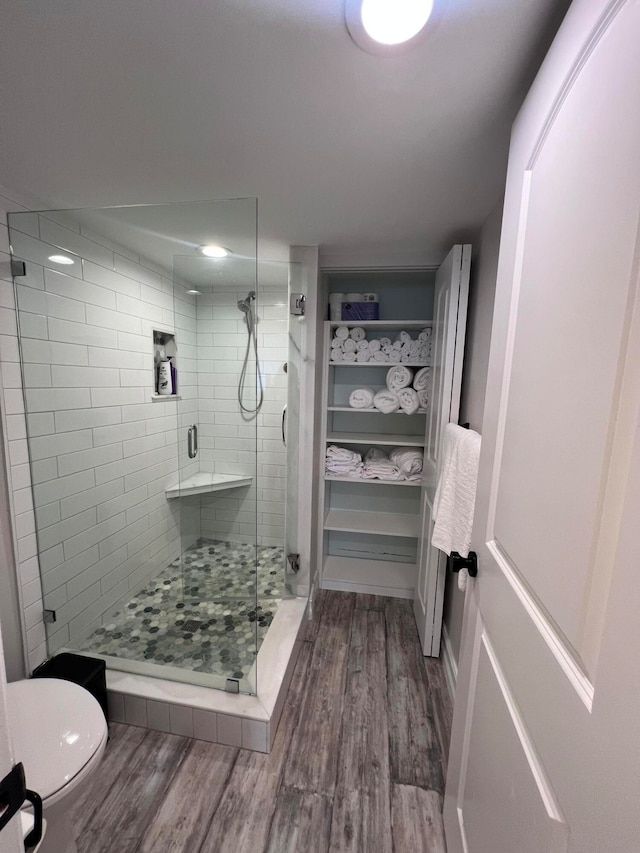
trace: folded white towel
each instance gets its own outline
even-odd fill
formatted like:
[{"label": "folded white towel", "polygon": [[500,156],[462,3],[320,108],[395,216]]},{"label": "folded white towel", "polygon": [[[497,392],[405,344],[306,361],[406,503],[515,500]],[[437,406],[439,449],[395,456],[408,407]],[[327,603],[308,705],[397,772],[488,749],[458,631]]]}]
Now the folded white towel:
[{"label": "folded white towel", "polygon": [[365,340],[359,340],[356,344],[356,349],[359,351],[365,350],[369,350],[370,348],[369,342]]},{"label": "folded white towel", "polygon": [[361,455],[357,452],[346,448],[333,445],[329,445],[326,452],[326,456],[327,460],[336,460],[354,462],[362,461]]},{"label": "folded white towel", "polygon": [[356,353],[354,352],[345,352],[344,351],[342,361],[348,363],[355,362],[356,360]]},{"label": "folded white towel", "polygon": [[331,350],[331,360],[333,361],[340,362],[344,360],[344,354],[340,348],[336,348]]},{"label": "folded white towel", "polygon": [[372,408],[375,395],[375,390],[367,387],[357,389],[351,392],[349,399],[349,406],[357,409]]},{"label": "folded white towel", "polygon": [[429,391],[426,390],[417,392],[419,405],[419,409],[427,409],[429,404]]},{"label": "folded white towel", "polygon": [[362,477],[363,464],[361,454],[346,448],[342,448],[331,444],[327,449],[326,454],[325,469],[327,473],[358,478]]},{"label": "folded white towel", "polygon": [[373,404],[375,408],[386,414],[389,414],[398,410],[399,406],[400,406],[398,396],[395,392],[387,389],[383,389],[375,394]]},{"label": "folded white towel", "polygon": [[386,453],[377,448],[371,448],[365,456],[362,477],[368,479],[401,480],[403,476],[398,468],[389,458]]},{"label": "folded white towel", "polygon": [[355,340],[348,338],[343,343],[342,348],[345,353],[351,352],[355,352],[357,348],[357,344]]},{"label": "folded white towel", "polygon": [[401,388],[397,393],[400,405],[403,411],[410,415],[415,413],[419,407],[419,401],[417,392],[412,388]]},{"label": "folded white towel", "polygon": [[342,341],[346,340],[349,336],[349,331],[348,327],[344,326],[339,326],[335,332],[335,337]]},{"label": "folded white towel", "polygon": [[358,341],[363,340],[366,336],[365,330],[360,327],[355,327],[350,330],[350,336],[353,340]]},{"label": "folded white towel", "polygon": [[371,358],[371,354],[368,349],[359,350],[356,354],[356,361],[360,363],[364,363],[368,362]]},{"label": "folded white towel", "polygon": [[389,356],[386,352],[380,350],[373,352],[372,356],[373,360],[383,363],[390,361]]},{"label": "folded white towel", "polygon": [[420,479],[423,468],[423,451],[416,448],[403,447],[393,448],[389,455],[391,462],[398,468],[404,479],[411,480],[415,480]]},{"label": "folded white towel", "polygon": [[429,389],[431,382],[431,371],[429,367],[423,367],[415,373],[413,381],[413,386],[416,391],[423,391]]},{"label": "folded white towel", "polygon": [[433,546],[450,555],[451,551],[458,551],[463,557],[467,556],[470,549],[481,442],[481,437],[477,432],[460,427],[456,424],[447,424],[445,428],[442,452],[442,464],[436,491],[433,510],[435,522],[431,541]]},{"label": "folded white towel", "polygon": [[386,381],[388,389],[393,391],[397,391],[402,388],[410,386],[413,378],[413,373],[409,368],[398,365],[398,366],[391,367],[387,373]]}]

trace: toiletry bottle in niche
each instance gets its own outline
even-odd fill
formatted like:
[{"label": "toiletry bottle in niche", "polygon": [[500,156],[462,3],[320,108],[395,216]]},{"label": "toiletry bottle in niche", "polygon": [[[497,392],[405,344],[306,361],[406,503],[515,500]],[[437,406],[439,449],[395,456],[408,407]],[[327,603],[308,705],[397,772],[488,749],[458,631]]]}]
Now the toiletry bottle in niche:
[{"label": "toiletry bottle in niche", "polygon": [[176,396],[178,392],[177,381],[177,369],[175,365],[174,356],[169,356],[171,377],[171,393]]},{"label": "toiletry bottle in niche", "polygon": [[158,394],[167,396],[172,394],[171,364],[168,358],[164,358],[160,363],[159,367],[158,384]]}]

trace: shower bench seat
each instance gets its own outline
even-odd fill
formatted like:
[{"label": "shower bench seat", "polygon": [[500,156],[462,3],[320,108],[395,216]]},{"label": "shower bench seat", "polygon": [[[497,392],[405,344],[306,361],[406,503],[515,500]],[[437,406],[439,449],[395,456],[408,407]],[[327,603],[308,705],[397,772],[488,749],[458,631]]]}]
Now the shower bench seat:
[{"label": "shower bench seat", "polygon": [[166,499],[170,499],[242,487],[251,485],[254,477],[245,475],[219,474],[214,474],[201,472],[183,480],[165,490]]}]

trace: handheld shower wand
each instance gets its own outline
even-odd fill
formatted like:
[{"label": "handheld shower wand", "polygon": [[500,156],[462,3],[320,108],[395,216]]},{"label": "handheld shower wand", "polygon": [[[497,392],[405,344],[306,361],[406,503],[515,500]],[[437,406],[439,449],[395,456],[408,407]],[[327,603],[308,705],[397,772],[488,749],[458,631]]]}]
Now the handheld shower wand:
[{"label": "handheld shower wand", "polygon": [[[256,331],[256,320],[253,307],[256,297],[256,291],[250,291],[246,298],[237,302],[237,307],[244,315],[248,334],[243,366],[241,371],[238,388],[238,401],[242,412],[254,417],[260,410],[263,403],[264,395],[263,383],[258,353]],[[255,407],[245,406],[243,401],[249,355],[252,339],[256,360],[256,365],[259,388],[259,397]]]}]

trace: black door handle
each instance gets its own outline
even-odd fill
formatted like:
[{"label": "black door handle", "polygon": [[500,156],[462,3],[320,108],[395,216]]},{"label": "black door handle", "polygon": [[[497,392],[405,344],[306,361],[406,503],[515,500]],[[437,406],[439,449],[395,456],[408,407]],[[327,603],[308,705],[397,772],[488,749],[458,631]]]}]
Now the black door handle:
[{"label": "black door handle", "polygon": [[43,809],[41,797],[35,792],[26,789],[26,782],[23,764],[18,762],[6,777],[0,781],[0,832],[19,811],[26,800],[32,804],[34,817],[34,827],[25,839],[25,850],[35,847],[42,840],[43,828]]},{"label": "black door handle", "polygon": [[456,551],[452,551],[448,559],[449,566],[453,572],[458,572],[463,569],[467,570],[470,577],[476,577],[478,573],[477,555],[475,551],[470,551],[467,558],[463,557]]}]

